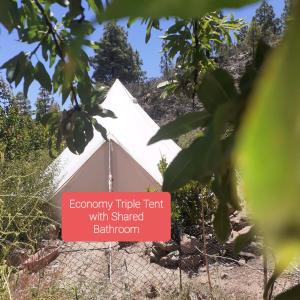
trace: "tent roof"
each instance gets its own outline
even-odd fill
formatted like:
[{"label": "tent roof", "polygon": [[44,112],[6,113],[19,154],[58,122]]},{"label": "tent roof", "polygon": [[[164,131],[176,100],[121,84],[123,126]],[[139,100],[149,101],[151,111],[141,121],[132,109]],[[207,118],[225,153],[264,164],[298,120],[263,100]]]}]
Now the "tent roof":
[{"label": "tent roof", "polygon": [[[96,117],[99,123],[106,128],[109,138],[117,143],[143,168],[161,185],[162,183],[162,177],[157,166],[163,155],[169,164],[181,149],[180,147],[171,140],[167,140],[161,141],[149,146],[147,144],[150,139],[157,131],[159,127],[140,106],[135,99],[122,84],[118,79],[117,79],[109,91],[105,100],[102,104],[103,108],[112,110],[117,117],[117,119]],[[79,155],[73,154],[67,147],[53,163],[56,168],[58,173],[55,180],[56,191],[58,191],[74,176],[85,163],[101,146],[105,141],[99,132],[94,129],[94,136],[87,146],[82,154]]]}]

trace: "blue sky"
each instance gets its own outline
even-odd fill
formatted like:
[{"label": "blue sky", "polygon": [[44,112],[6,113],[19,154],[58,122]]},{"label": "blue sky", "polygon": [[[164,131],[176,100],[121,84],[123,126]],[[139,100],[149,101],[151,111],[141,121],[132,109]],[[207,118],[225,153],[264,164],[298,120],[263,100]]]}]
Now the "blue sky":
[{"label": "blue sky", "polygon": [[[149,78],[152,77],[156,77],[160,75],[160,61],[161,41],[160,37],[163,35],[163,31],[154,30],[150,41],[146,45],[145,40],[145,25],[141,25],[140,22],[136,22],[132,27],[128,29],[128,37],[132,47],[138,51],[143,61],[143,68]],[[22,51],[31,51],[34,47],[34,45],[26,46],[17,41],[17,37],[15,33],[9,35],[4,28],[0,27],[0,65],[1,65],[10,58]],[[242,18],[249,22],[260,4],[255,4],[253,5],[247,6],[240,9],[224,11],[224,14],[233,14],[237,18]],[[28,96],[32,103],[34,103],[38,94],[39,84],[34,82],[30,88]],[[276,15],[280,16],[283,6],[284,0],[270,0],[269,2],[273,5]],[[100,25],[90,38],[96,41],[100,39],[102,34],[102,29]],[[171,23],[171,21],[164,21],[160,24],[163,30],[167,28]],[[62,13],[61,9],[58,6],[54,11],[55,15],[58,15]],[[55,94],[55,99],[59,104],[61,101],[60,96]],[[126,22],[125,20],[118,23],[126,27]],[[22,83],[18,86],[17,90],[22,90]],[[4,72],[0,70],[0,75],[5,76]],[[93,51],[89,51],[88,54],[93,55]]]}]

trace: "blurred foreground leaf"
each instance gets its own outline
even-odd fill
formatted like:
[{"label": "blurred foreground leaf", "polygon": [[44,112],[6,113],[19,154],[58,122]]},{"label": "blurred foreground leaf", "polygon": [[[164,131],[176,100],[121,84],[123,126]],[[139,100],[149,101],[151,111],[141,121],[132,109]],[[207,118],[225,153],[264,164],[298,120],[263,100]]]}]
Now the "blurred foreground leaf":
[{"label": "blurred foreground leaf", "polygon": [[166,139],[170,139],[175,138],[192,130],[197,128],[202,127],[206,124],[209,119],[209,114],[206,112],[202,111],[199,112],[195,112],[189,113],[183,116],[179,117],[175,120],[167,124],[159,129],[156,134],[152,137],[148,143],[149,145],[161,140]]},{"label": "blurred foreground leaf", "polygon": [[300,133],[300,86],[298,80],[300,76],[300,58],[299,54],[300,48],[299,30],[300,22],[300,7],[299,3],[295,10],[294,23],[292,23],[285,39],[269,58],[251,99],[251,105],[248,111],[241,131],[239,135],[239,144],[237,148],[237,160],[243,180],[243,191],[251,212],[260,230],[264,233],[267,243],[272,246],[277,256],[283,264],[280,268],[287,264],[300,249]]},{"label": "blurred foreground leaf", "polygon": [[299,299],[300,291],[300,284],[297,285],[290,289],[281,293],[275,297],[275,300],[295,300]]},{"label": "blurred foreground leaf", "polygon": [[238,1],[234,0],[220,0],[208,1],[190,0],[186,1],[178,0],[151,0],[153,1],[145,0],[114,0],[107,9],[104,16],[105,19],[128,17],[128,16],[135,17],[155,17],[155,18],[171,16],[176,16],[186,18],[203,16],[206,13],[224,8],[234,8],[257,2],[259,0],[242,0]]}]

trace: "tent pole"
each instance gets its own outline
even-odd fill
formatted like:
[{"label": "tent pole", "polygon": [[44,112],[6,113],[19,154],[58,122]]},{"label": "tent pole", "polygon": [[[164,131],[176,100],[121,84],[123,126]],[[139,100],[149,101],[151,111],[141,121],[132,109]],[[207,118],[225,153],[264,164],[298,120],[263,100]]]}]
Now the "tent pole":
[{"label": "tent pole", "polygon": [[[110,137],[108,141],[109,145],[109,171],[108,184],[109,192],[112,192],[112,184],[113,180],[112,173],[111,162],[112,158],[111,147],[111,142]],[[111,284],[112,282],[112,259],[111,246],[111,242],[109,242],[109,280]]]},{"label": "tent pole", "polygon": [[111,152],[112,148],[111,150],[111,141],[110,139],[108,140],[109,146],[109,167],[108,165],[109,170],[107,171],[109,171],[108,184],[109,192],[112,192],[112,182],[113,182],[111,163],[112,159],[111,154],[112,150]]}]

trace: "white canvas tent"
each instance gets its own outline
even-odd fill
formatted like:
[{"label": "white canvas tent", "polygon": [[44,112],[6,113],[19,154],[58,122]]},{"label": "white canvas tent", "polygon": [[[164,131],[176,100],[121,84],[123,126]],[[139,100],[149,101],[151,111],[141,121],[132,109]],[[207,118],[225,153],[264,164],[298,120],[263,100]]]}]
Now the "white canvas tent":
[{"label": "white canvas tent", "polygon": [[[55,190],[54,203],[57,208],[56,218],[60,221],[60,208],[61,194],[66,191],[83,192],[93,192],[110,191],[110,186],[112,191],[127,192],[138,192],[147,191],[147,188],[154,188],[159,189],[162,183],[162,177],[158,168],[158,164],[162,157],[164,156],[169,164],[181,149],[171,140],[161,141],[149,146],[147,144],[150,139],[157,131],[159,127],[147,114],[122,84],[118,79],[117,79],[109,91],[105,100],[102,105],[104,108],[112,110],[117,117],[116,119],[96,117],[99,123],[106,128],[110,142],[105,141],[99,132],[94,129],[94,136],[81,155],[74,155],[69,149],[65,149],[61,154],[53,163],[57,170],[57,174],[55,178]],[[109,180],[110,173],[112,178]]]}]

